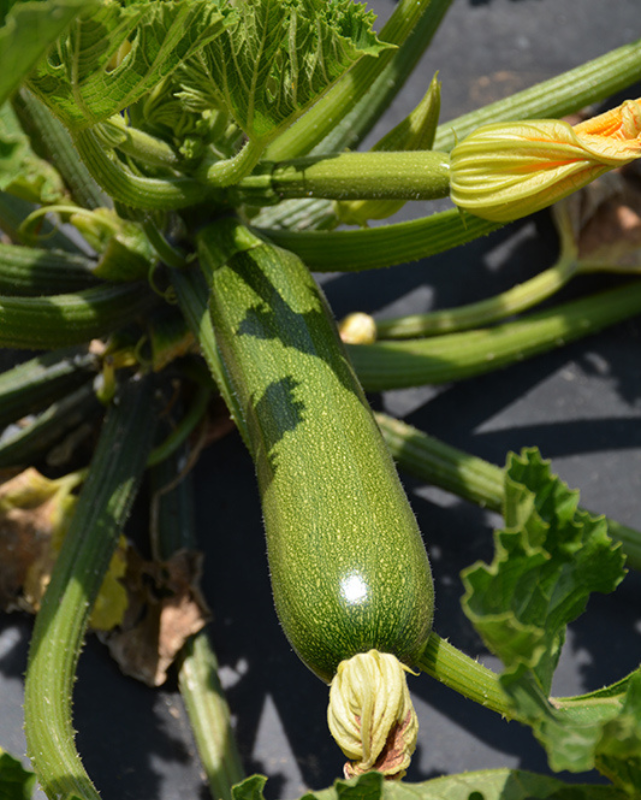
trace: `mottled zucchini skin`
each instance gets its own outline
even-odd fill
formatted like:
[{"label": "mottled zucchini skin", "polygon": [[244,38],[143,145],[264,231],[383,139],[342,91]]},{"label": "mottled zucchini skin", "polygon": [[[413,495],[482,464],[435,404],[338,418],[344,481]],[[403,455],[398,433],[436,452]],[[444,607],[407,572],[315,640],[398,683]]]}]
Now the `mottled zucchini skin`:
[{"label": "mottled zucchini skin", "polygon": [[206,228],[199,236],[200,262],[210,285],[210,313],[221,354],[245,420],[261,495],[274,600],[283,629],[300,658],[324,681],[330,682],[340,661],[373,648],[393,654],[411,666],[424,647],[431,630],[433,614],[433,585],[429,563],[420,533],[392,461],[339,338],[327,303],[304,264],[294,255],[264,242],[229,218]]}]

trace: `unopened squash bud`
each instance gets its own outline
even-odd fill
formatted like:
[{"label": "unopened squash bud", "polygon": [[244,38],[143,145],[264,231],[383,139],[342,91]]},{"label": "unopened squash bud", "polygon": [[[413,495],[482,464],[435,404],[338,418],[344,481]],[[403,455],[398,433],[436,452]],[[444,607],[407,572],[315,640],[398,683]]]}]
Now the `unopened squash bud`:
[{"label": "unopened squash bud", "polygon": [[370,344],[375,342],[377,337],[377,329],[375,320],[368,314],[361,312],[354,312],[345,317],[338,325],[339,334],[343,342],[350,344]]},{"label": "unopened squash bud", "polygon": [[499,222],[514,220],[549,206],[581,188],[608,170],[630,163],[641,155],[641,101],[627,101],[617,108],[574,126],[560,120],[538,120],[490,124],[477,129],[454,148],[451,154],[451,198],[456,205],[480,217]]},{"label": "unopened squash bud", "polygon": [[349,760],[344,767],[345,778],[349,778],[376,769],[389,778],[403,778],[416,746],[418,730],[418,721],[408,691],[405,673],[411,671],[393,655],[371,650],[341,662],[331,685],[328,713],[328,724],[333,737]]}]

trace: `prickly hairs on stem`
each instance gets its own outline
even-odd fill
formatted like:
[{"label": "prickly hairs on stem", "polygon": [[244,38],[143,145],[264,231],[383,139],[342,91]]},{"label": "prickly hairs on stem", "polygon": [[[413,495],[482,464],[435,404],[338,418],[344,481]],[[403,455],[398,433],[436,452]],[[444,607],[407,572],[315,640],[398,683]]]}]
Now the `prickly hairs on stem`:
[{"label": "prickly hairs on stem", "polygon": [[388,778],[400,779],[404,776],[416,746],[418,730],[418,721],[407,689],[406,672],[412,672],[393,655],[371,650],[341,662],[331,684],[328,717],[330,731],[348,760],[343,770],[347,779],[371,770],[378,770]]}]

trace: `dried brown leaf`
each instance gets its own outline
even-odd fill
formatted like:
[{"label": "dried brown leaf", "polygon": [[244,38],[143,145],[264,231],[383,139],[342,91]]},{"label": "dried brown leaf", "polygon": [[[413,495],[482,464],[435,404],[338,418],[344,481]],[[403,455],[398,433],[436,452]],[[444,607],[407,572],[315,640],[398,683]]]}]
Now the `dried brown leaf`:
[{"label": "dried brown leaf", "polygon": [[18,608],[34,612],[39,606],[40,599],[48,583],[59,545],[66,532],[76,501],[70,492],[75,484],[74,480],[51,481],[32,467],[0,484],[0,609],[10,611]]},{"label": "dried brown leaf", "polygon": [[635,272],[641,269],[641,193],[635,167],[629,166],[604,175],[560,203],[558,213],[568,215],[577,249],[579,261],[593,269],[608,270],[619,272]]},{"label": "dried brown leaf", "polygon": [[123,672],[151,686],[160,686],[166,679],[168,670],[187,638],[203,628],[209,616],[208,610],[198,586],[201,571],[202,555],[182,549],[165,562],[150,562],[132,554],[124,581],[129,597],[128,608],[122,623],[117,629],[100,635]]}]

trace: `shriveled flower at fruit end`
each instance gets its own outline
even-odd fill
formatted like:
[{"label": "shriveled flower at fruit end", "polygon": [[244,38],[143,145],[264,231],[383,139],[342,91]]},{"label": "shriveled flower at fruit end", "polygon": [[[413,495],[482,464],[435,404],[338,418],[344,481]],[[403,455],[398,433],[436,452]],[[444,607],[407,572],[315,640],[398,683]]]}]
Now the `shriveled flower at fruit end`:
[{"label": "shriveled flower at fruit end", "polygon": [[574,126],[560,120],[539,120],[499,123],[482,126],[459,143],[451,152],[451,198],[456,205],[480,217],[499,222],[514,220],[549,206],[581,188],[608,170],[627,164],[641,156],[641,99],[634,101],[628,100],[619,107]]},{"label": "shriveled flower at fruit end", "polygon": [[418,730],[418,721],[407,689],[406,674],[410,670],[393,655],[372,650],[367,653],[358,654],[340,663],[331,685],[328,713],[328,723],[332,735],[349,761],[344,766],[345,777],[350,778],[371,770],[377,770],[387,777],[399,779],[404,776],[416,746]]}]

